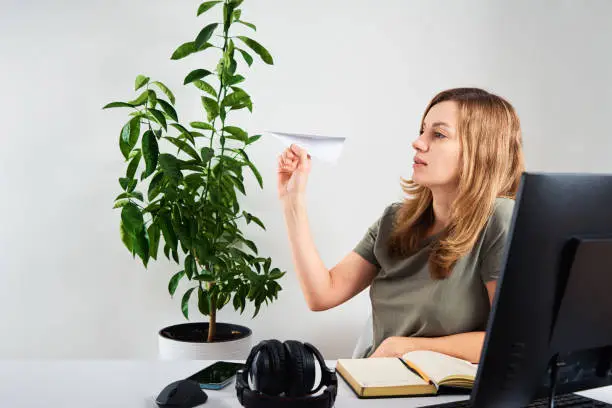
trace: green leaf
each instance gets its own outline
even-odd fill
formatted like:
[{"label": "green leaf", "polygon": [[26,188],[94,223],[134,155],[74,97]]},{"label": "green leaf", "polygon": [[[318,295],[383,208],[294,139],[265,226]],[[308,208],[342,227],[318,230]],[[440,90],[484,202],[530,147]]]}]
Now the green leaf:
[{"label": "green leaf", "polygon": [[244,44],[250,48],[260,56],[264,62],[270,65],[273,65],[273,59],[269,52],[260,44],[254,40],[250,38],[243,36],[237,36],[237,38],[244,42]]},{"label": "green leaf", "polygon": [[119,143],[121,152],[127,160],[131,151],[137,143],[140,132],[140,118],[133,118],[124,125],[120,134],[120,138]]},{"label": "green leaf", "polygon": [[193,42],[188,42],[179,46],[173,53],[171,57],[172,60],[176,60],[181,59],[197,51],[195,47],[195,43]]},{"label": "green leaf", "polygon": [[221,3],[221,1],[209,1],[202,3],[199,7],[197,12],[197,16],[199,16],[213,7],[217,4]]},{"label": "green leaf", "polygon": [[201,154],[202,160],[204,164],[208,163],[214,156],[214,151],[212,148],[208,147],[203,147],[201,150]]},{"label": "green leaf", "polygon": [[247,224],[251,222],[251,221],[255,223],[261,227],[264,231],[266,229],[262,221],[257,217],[244,211],[243,212],[244,215],[247,220]]},{"label": "green leaf", "polygon": [[266,274],[267,274],[270,268],[271,264],[271,258],[266,258],[264,262],[264,270]]},{"label": "green leaf", "polygon": [[135,236],[137,235],[139,231],[144,229],[144,225],[143,218],[142,214],[139,209],[134,203],[129,203],[122,207],[121,219],[126,230],[130,235]]},{"label": "green leaf", "polygon": [[191,122],[190,125],[195,128],[207,130],[214,130],[214,127],[208,123],[196,121],[195,122]]},{"label": "green leaf", "polygon": [[172,60],[176,60],[181,59],[187,56],[196,52],[204,50],[208,48],[212,47],[212,44],[206,43],[199,48],[196,47],[195,42],[187,42],[178,47],[174,52],[171,57]]},{"label": "green leaf", "polygon": [[144,228],[142,228],[136,235],[134,238],[133,245],[134,252],[141,258],[144,265],[146,268],[150,258],[149,255],[149,245]]},{"label": "green leaf", "polygon": [[148,200],[151,201],[161,192],[161,184],[163,181],[163,172],[158,172],[153,178],[150,182],[148,188]]},{"label": "green leaf", "polygon": [[135,106],[129,103],[125,102],[111,102],[103,107],[103,109],[113,108],[120,107],[130,107],[135,108]]},{"label": "green leaf", "polygon": [[141,155],[142,153],[141,149],[137,148],[131,151],[129,156],[128,159],[130,159],[137,156]]},{"label": "green leaf", "polygon": [[200,80],[205,77],[212,74],[213,73],[208,70],[204,69],[197,69],[192,71],[185,77],[184,81],[184,85],[185,85],[192,82],[196,80]]},{"label": "green leaf", "polygon": [[174,121],[178,121],[178,117],[176,111],[172,106],[172,105],[162,99],[158,99],[158,103],[160,104],[162,108]]},{"label": "green leaf", "polygon": [[182,270],[173,275],[169,282],[168,287],[169,294],[173,297],[178,285],[181,278],[186,274]]},{"label": "green leaf", "polygon": [[278,279],[285,275],[285,272],[281,272],[280,270],[276,269],[274,269],[269,275],[271,279]]},{"label": "green leaf", "polygon": [[254,135],[256,136],[249,137],[246,143],[248,145],[252,143],[253,143],[261,138],[261,135]]},{"label": "green leaf", "polygon": [[152,84],[155,85],[161,89],[168,98],[173,105],[175,104],[175,99],[174,95],[167,86],[162,83],[158,81],[152,82]]},{"label": "green leaf", "polygon": [[188,304],[191,294],[195,288],[191,288],[187,290],[183,296],[181,303],[181,308],[182,312],[186,319],[188,319]]},{"label": "green leaf", "polygon": [[133,179],[138,168],[142,154],[141,150],[139,149],[138,148],[138,153],[133,157],[128,166],[126,173],[126,177],[130,179]]},{"label": "green leaf", "polygon": [[203,105],[207,112],[207,119],[210,123],[211,122],[219,115],[219,106],[217,103],[217,101],[211,98],[204,96],[201,97]]},{"label": "green leaf", "polygon": [[137,180],[130,178],[125,178],[121,177],[123,178],[119,178],[119,183],[121,187],[122,187],[124,191],[129,192],[133,191],[137,183]]},{"label": "green leaf", "polygon": [[223,22],[224,24],[223,29],[226,33],[228,31],[231,24],[231,17],[232,17],[235,6],[231,3],[225,3],[223,9]]},{"label": "green leaf", "polygon": [[126,205],[126,204],[130,202],[130,200],[128,199],[120,199],[122,200],[117,200],[114,204],[113,209],[122,207]]},{"label": "green leaf", "polygon": [[251,241],[246,239],[242,239],[242,240],[256,255],[258,252],[258,250],[255,244]]},{"label": "green leaf", "polygon": [[235,85],[244,81],[246,79],[241,75],[234,75],[236,76],[232,76],[227,82],[227,85],[230,86]]},{"label": "green leaf", "polygon": [[240,128],[233,126],[227,126],[222,129],[222,130],[227,133],[233,136],[234,136],[233,139],[245,142],[248,140],[248,133]]},{"label": "green leaf", "polygon": [[189,159],[191,160],[180,160],[179,162],[181,171],[182,170],[191,170],[196,172],[200,172],[203,170],[204,166],[199,160],[197,161],[193,159]]},{"label": "green leaf", "polygon": [[162,200],[159,200],[152,203],[149,203],[143,210],[143,212],[147,212],[153,214],[155,214],[159,212],[162,206],[161,201]]},{"label": "green leaf", "polygon": [[209,273],[202,273],[193,277],[194,280],[210,282],[215,281],[215,279],[213,275]]},{"label": "green leaf", "polygon": [[193,158],[199,162],[200,161],[200,157],[195,149],[194,149],[187,143],[182,140],[172,137],[165,137],[165,139],[166,139]]},{"label": "green leaf", "polygon": [[159,221],[161,230],[165,241],[169,248],[174,251],[177,249],[178,241],[170,220],[167,215],[162,215],[164,216],[159,217]]},{"label": "green leaf", "polygon": [[142,75],[138,75],[135,80],[135,90],[137,90],[141,88],[143,86],[148,83],[150,78],[146,76]]},{"label": "green leaf", "polygon": [[261,188],[263,189],[263,181],[262,177],[259,172],[255,166],[252,162],[248,161],[247,164],[250,168],[255,176]]},{"label": "green leaf", "polygon": [[163,153],[165,154],[160,154],[158,159],[162,170],[167,178],[176,184],[179,182],[182,177],[182,174],[180,170],[180,163],[176,157],[170,154]]},{"label": "green leaf", "polygon": [[125,198],[135,198],[141,201],[144,201],[142,193],[138,191],[133,191],[135,192],[126,192],[122,193],[118,196],[117,196],[115,200],[117,200]]},{"label": "green leaf", "polygon": [[253,62],[253,57],[247,52],[246,51],[239,48],[237,48],[237,49],[241,54],[248,66],[251,66]]},{"label": "green leaf", "polygon": [[194,257],[190,254],[185,258],[184,263],[186,277],[191,280],[192,276],[195,274],[196,270],[196,263]]},{"label": "green leaf", "polygon": [[203,175],[199,173],[193,173],[184,177],[184,182],[187,187],[193,190],[196,190],[206,184],[203,179]]},{"label": "green leaf", "polygon": [[194,41],[195,47],[199,49],[201,47],[210,39],[214,31],[217,27],[219,23],[212,23],[203,28],[198,35]]},{"label": "green leaf", "polygon": [[167,131],[167,124],[166,119],[162,112],[156,109],[150,109],[151,114],[155,117],[156,121]]},{"label": "green leaf", "polygon": [[133,235],[129,234],[123,222],[124,221],[120,221],[120,236],[122,241],[128,250],[134,255],[133,244]]},{"label": "green leaf", "polygon": [[228,106],[233,107],[238,105],[250,99],[249,95],[245,92],[241,90],[239,90],[228,95],[224,98],[222,102],[222,106]]},{"label": "green leaf", "polygon": [[148,97],[149,107],[151,108],[155,108],[157,103],[157,96],[155,92],[156,91],[150,90],[148,92]]},{"label": "green leaf", "polygon": [[159,246],[160,236],[161,231],[158,225],[154,221],[148,228],[147,232],[149,239],[149,256],[156,260]]},{"label": "green leaf", "polygon": [[253,318],[254,318],[258,315],[261,305],[260,303],[258,304],[256,303],[255,311],[252,317]]},{"label": "green leaf", "polygon": [[237,22],[242,24],[254,30],[255,31],[257,30],[256,26],[254,24],[239,20],[237,20]]},{"label": "green leaf", "polygon": [[209,299],[207,291],[203,290],[201,286],[200,285],[198,292],[198,307],[200,312],[204,315],[208,315],[210,312],[210,306]]},{"label": "green leaf", "polygon": [[181,134],[185,136],[188,140],[194,144],[195,144],[194,137],[194,136],[191,131],[190,131],[183,126],[177,123],[171,123],[171,125],[181,132]]},{"label": "green leaf", "polygon": [[146,166],[146,168],[142,176],[142,179],[146,178],[154,172],[157,166],[159,153],[159,149],[158,145],[157,140],[154,134],[151,130],[147,130],[144,134],[142,140],[142,149]]},{"label": "green leaf", "polygon": [[139,106],[142,105],[147,102],[147,101],[149,97],[149,90],[145,90],[135,99],[127,103],[131,104],[135,106]]},{"label": "green leaf", "polygon": [[239,310],[241,306],[240,297],[238,293],[235,293],[233,299],[233,306],[236,311],[238,311],[238,308]]},{"label": "green leaf", "polygon": [[246,193],[244,185],[242,181],[235,176],[234,176],[230,174],[229,177],[233,180],[234,184],[239,190],[242,194],[246,196]]},{"label": "green leaf", "polygon": [[201,80],[194,80],[193,83],[196,87],[208,93],[214,97],[215,98],[217,98],[218,94],[212,86],[206,82]]}]

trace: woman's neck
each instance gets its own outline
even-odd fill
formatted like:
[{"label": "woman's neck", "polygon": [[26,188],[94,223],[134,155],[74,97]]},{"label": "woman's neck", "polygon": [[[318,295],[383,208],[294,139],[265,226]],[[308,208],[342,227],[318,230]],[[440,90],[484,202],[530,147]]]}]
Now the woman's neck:
[{"label": "woman's neck", "polygon": [[451,221],[452,205],[456,197],[456,191],[451,192],[432,188],[433,202],[434,223],[431,227],[429,235],[434,235],[448,227]]}]

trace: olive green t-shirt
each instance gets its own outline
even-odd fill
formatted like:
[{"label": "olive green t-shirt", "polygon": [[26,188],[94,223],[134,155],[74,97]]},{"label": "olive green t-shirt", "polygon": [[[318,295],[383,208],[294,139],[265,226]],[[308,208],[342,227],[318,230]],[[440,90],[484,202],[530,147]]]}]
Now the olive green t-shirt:
[{"label": "olive green t-shirt", "polygon": [[432,246],[437,236],[428,237],[423,242],[420,250],[405,258],[389,257],[387,250],[387,242],[393,226],[394,216],[401,203],[394,203],[387,207],[380,218],[372,225],[353,250],[378,268],[377,273],[370,286],[373,324],[373,346],[365,352],[364,357],[369,356],[389,336],[437,337],[466,332],[485,330],[490,308],[489,299],[485,283],[497,279],[500,271],[504,247],[513,214],[514,200],[506,198],[496,198],[494,211],[470,252],[458,260],[449,278],[437,281],[430,276],[428,261]]}]

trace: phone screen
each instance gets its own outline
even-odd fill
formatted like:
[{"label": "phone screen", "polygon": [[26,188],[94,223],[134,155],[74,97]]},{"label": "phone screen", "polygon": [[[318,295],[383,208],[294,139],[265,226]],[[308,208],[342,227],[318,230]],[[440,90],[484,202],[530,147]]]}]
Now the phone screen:
[{"label": "phone screen", "polygon": [[244,363],[240,363],[221,361],[217,361],[211,365],[195,373],[187,378],[197,382],[202,385],[211,384],[209,385],[220,384],[224,384],[234,376],[238,370],[244,367]]}]

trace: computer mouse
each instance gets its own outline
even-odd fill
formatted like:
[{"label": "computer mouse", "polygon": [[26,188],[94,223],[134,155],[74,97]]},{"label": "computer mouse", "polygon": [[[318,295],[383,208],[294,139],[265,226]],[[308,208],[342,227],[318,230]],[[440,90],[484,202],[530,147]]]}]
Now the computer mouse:
[{"label": "computer mouse", "polygon": [[199,384],[193,380],[183,379],[171,383],[164,388],[156,398],[156,402],[159,407],[186,408],[190,408],[205,403],[208,397],[206,393],[201,389]]}]

